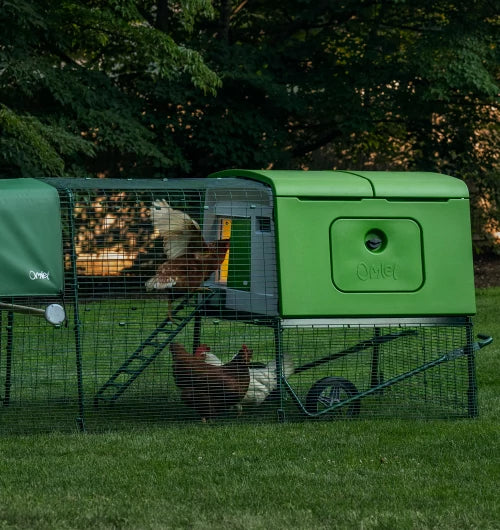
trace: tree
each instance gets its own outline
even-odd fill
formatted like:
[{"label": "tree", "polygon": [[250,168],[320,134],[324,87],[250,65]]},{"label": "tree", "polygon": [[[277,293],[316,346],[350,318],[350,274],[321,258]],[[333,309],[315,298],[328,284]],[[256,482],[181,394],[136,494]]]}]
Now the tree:
[{"label": "tree", "polygon": [[[137,79],[152,86],[158,81],[181,77],[202,91],[213,93],[219,83],[217,76],[206,67],[199,53],[175,41],[153,24],[166,1],[151,2],[106,0],[61,2],[18,0],[3,0],[0,9],[2,36],[0,52],[0,166],[3,176],[70,176],[94,174],[114,176],[147,176],[176,163],[175,145],[159,143],[150,122],[144,119],[144,101],[148,92],[137,90]],[[199,0],[194,2],[180,2],[177,16],[187,32],[198,14],[211,15],[209,0]]]},{"label": "tree", "polygon": [[3,0],[0,10],[2,37],[0,52],[0,162],[4,175],[90,175],[135,177],[162,176],[204,176],[215,170],[231,167],[401,169],[446,172],[470,183],[478,226],[498,220],[499,188],[499,17],[491,0],[472,0],[466,4],[452,0],[344,0],[290,0],[284,3],[254,0],[168,0],[68,0],[54,4],[46,0]]},{"label": "tree", "polygon": [[468,181],[476,207],[486,194],[490,199],[490,214],[498,215],[499,151],[498,103],[499,87],[499,18],[490,0],[476,0],[466,5],[452,1],[363,0],[339,2],[323,0],[292,0],[287,2],[241,1],[221,0],[217,5],[217,17],[201,21],[191,43],[203,52],[208,64],[221,78],[222,86],[215,98],[188,91],[179,98],[170,90],[162,103],[175,102],[181,125],[173,133],[176,144],[191,162],[190,173],[200,176],[224,167],[257,167],[326,169],[335,168],[422,170],[448,173]]},{"label": "tree", "polygon": [[[465,131],[457,122],[474,126],[483,122],[484,108],[498,103],[498,52],[495,13],[489,1],[476,1],[465,7],[449,1],[359,1],[336,2],[305,0],[277,3],[258,1],[237,3],[225,0],[218,4],[218,18],[201,23],[198,46],[211,66],[221,77],[223,85],[216,98],[200,98],[189,94],[191,104],[203,111],[204,120],[192,120],[198,136],[189,128],[189,144],[199,143],[200,148],[222,157],[226,164],[248,159],[258,166],[269,164],[296,166],[307,162],[317,150],[352,145],[352,137],[357,138],[358,150],[386,152],[401,148],[401,142],[409,143],[406,165],[427,169],[439,168],[443,156],[437,157],[434,145],[440,134],[456,137]],[[250,143],[253,159],[246,154]]]}]

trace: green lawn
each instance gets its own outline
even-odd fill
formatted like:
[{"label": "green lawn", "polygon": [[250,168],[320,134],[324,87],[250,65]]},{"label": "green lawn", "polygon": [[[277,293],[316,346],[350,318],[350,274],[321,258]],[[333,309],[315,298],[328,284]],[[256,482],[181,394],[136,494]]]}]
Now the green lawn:
[{"label": "green lawn", "polygon": [[[77,528],[131,528],[135,529],[174,528],[212,529],[333,528],[407,528],[500,529],[500,505],[498,498],[500,439],[500,367],[499,342],[480,351],[477,358],[480,416],[476,419],[429,421],[375,420],[222,426],[193,425],[99,434],[8,436],[0,437],[0,528],[54,529]],[[475,320],[475,331],[499,337],[500,288],[478,291],[478,314]]]}]

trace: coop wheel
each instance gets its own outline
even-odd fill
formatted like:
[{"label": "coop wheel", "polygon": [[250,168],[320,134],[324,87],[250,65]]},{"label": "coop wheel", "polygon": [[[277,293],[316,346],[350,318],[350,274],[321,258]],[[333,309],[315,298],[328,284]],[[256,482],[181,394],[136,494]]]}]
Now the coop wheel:
[{"label": "coop wheel", "polygon": [[[312,386],[307,395],[306,400],[306,410],[310,413],[314,414],[322,411],[340,402],[359,394],[355,385],[350,381],[344,378],[331,376],[319,380]],[[360,414],[360,403],[358,399],[345,406],[333,410],[332,414],[339,417],[354,417]]]}]

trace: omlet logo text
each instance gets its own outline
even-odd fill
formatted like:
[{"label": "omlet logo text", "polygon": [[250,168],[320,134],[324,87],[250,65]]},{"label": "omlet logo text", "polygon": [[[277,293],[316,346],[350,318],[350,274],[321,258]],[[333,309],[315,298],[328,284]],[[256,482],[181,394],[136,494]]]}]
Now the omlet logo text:
[{"label": "omlet logo text", "polygon": [[29,278],[32,280],[49,280],[49,272],[40,271],[36,271],[30,270],[29,273]]},{"label": "omlet logo text", "polygon": [[398,280],[396,273],[398,266],[396,263],[382,263],[373,265],[369,265],[363,262],[358,264],[356,271],[357,276],[361,281],[378,280]]}]

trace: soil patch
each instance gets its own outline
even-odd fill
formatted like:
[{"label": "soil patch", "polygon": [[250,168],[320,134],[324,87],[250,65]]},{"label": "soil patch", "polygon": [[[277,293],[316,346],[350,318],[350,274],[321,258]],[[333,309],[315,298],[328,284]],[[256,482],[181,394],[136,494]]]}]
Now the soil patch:
[{"label": "soil patch", "polygon": [[483,288],[500,286],[500,256],[483,256],[481,257],[476,257],[474,261],[474,266],[475,284],[477,288]]}]

